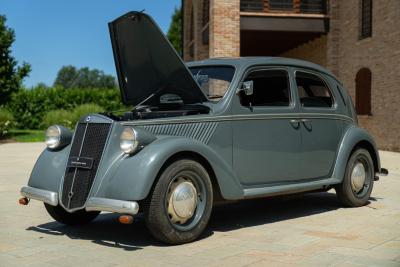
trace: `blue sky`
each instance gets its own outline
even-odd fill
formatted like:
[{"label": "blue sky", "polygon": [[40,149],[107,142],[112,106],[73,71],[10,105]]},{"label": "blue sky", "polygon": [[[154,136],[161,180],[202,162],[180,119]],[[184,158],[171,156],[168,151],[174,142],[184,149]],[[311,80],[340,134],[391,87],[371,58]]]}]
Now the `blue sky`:
[{"label": "blue sky", "polygon": [[26,61],[32,65],[32,71],[29,76],[24,82],[25,86],[30,87],[40,82],[52,85],[58,70],[64,65],[73,65],[79,67],[87,66],[91,68],[96,68],[115,76],[115,68],[109,36],[107,23],[119,16],[131,10],[146,10],[155,20],[165,33],[168,29],[174,8],[180,6],[181,0],[96,0],[0,0],[0,14],[5,14],[7,18],[7,25],[15,30],[16,40],[13,46],[13,55],[19,62]]}]

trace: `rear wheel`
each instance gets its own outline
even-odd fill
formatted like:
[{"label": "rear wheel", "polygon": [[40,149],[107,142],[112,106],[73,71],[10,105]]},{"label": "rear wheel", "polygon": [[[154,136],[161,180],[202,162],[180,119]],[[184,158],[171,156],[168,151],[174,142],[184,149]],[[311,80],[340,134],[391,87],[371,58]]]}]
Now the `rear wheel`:
[{"label": "rear wheel", "polygon": [[175,162],[168,166],[161,174],[153,190],[148,198],[145,202],[144,211],[146,223],[149,230],[153,236],[161,241],[171,244],[180,244],[189,242],[195,240],[204,230],[209,220],[212,208],[213,198],[212,184],[208,173],[204,167],[196,161],[188,159],[183,159]]},{"label": "rear wheel", "polygon": [[353,207],[357,207],[365,205],[367,203],[372,191],[374,179],[374,167],[372,159],[369,153],[366,149],[362,148],[355,150],[349,159],[346,168],[345,176],[342,183],[335,187],[337,195],[340,201],[346,206]]},{"label": "rear wheel", "polygon": [[80,225],[88,223],[92,221],[97,217],[100,212],[96,211],[92,211],[88,212],[84,210],[81,210],[70,213],[68,212],[63,208],[59,205],[58,206],[54,206],[44,203],[46,209],[50,216],[55,220],[60,223],[68,225]]}]

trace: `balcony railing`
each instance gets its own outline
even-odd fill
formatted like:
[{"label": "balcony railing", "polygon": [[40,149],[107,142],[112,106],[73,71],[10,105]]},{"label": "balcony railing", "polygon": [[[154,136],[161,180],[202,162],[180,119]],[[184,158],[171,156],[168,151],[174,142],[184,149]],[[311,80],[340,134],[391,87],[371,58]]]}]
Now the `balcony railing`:
[{"label": "balcony railing", "polygon": [[240,7],[242,12],[276,12],[295,13],[318,14],[326,14],[327,0],[241,0]]}]

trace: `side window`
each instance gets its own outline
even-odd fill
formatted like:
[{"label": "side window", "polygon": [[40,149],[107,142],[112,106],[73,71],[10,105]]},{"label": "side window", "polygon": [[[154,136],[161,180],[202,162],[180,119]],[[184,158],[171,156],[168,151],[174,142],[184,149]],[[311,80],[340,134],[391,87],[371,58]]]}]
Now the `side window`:
[{"label": "side window", "polygon": [[298,71],[296,73],[296,82],[300,99],[301,107],[318,107],[329,108],[333,106],[333,98],[331,92],[325,82],[321,78],[316,75],[304,72]]},{"label": "side window", "polygon": [[250,73],[244,81],[253,81],[253,95],[245,95],[243,91],[241,91],[240,96],[241,104],[244,106],[289,106],[290,100],[289,80],[287,71],[283,70],[259,70]]}]

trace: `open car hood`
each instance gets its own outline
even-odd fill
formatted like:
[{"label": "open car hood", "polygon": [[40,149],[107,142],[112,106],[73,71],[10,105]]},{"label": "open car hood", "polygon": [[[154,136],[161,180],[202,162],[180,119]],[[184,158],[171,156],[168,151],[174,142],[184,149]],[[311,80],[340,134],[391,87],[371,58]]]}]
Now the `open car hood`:
[{"label": "open car hood", "polygon": [[[153,94],[176,94],[181,98],[184,104],[192,104],[207,101],[207,97],[204,94],[188,69],[175,50],[151,17],[144,13],[132,11],[124,15],[109,23],[109,27],[119,84],[123,103],[135,106]],[[153,97],[145,104],[155,104],[159,103],[159,97]]]}]

